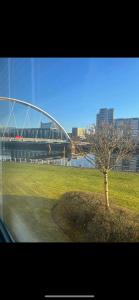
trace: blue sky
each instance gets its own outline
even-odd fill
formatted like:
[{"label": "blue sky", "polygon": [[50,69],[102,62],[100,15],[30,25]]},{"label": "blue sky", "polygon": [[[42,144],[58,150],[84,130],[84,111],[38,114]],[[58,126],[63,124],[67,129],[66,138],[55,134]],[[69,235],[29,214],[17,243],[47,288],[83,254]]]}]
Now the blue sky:
[{"label": "blue sky", "polygon": [[71,131],[71,127],[86,127],[90,124],[96,122],[96,114],[100,108],[106,107],[115,109],[115,118],[128,117],[139,117],[139,58],[8,58],[0,58],[0,96],[8,96],[30,101],[46,110],[60,122],[64,126],[66,130]]}]

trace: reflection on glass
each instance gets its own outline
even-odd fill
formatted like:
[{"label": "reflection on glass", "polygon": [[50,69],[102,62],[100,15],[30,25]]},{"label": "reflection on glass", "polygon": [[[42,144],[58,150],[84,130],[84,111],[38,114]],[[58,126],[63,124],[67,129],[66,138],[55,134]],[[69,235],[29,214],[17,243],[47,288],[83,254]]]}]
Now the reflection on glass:
[{"label": "reflection on glass", "polygon": [[[24,107],[24,105],[13,102],[9,102],[5,103],[1,101],[5,110],[7,113],[5,118],[1,119],[0,136],[3,145],[3,149],[1,159],[3,162],[3,193],[4,205],[3,209],[5,222],[8,226],[15,240],[20,241],[36,242],[41,241],[65,241],[69,240],[64,233],[59,230],[57,225],[52,218],[51,211],[56,200],[56,199],[50,199],[52,193],[51,189],[47,194],[47,188],[50,178],[47,178],[46,183],[44,186],[45,190],[39,190],[42,184],[41,180],[45,179],[40,177],[39,165],[50,165],[54,163],[60,162],[61,165],[66,164],[66,160],[71,156],[71,145],[64,132],[58,127],[56,123],[52,121],[41,113],[35,111],[35,110]],[[33,168],[28,168],[29,164],[33,166]]]},{"label": "reflection on glass", "polygon": [[[84,221],[86,214],[81,215],[83,205],[77,205],[75,215],[71,213],[73,208],[58,206],[62,201],[62,197],[68,192],[103,194],[103,178],[91,160],[92,153],[82,156],[80,152],[76,153],[75,144],[80,147],[80,142],[84,147],[89,147],[85,140],[85,133],[91,132],[95,133],[93,125],[95,121],[98,126],[104,120],[112,124],[114,120],[117,127],[124,122],[131,123],[133,134],[139,137],[139,117],[136,113],[139,104],[135,101],[136,108],[130,112],[132,97],[126,102],[129,95],[127,87],[133,76],[126,69],[133,70],[136,79],[139,61],[120,60],[112,59],[39,59],[10,58],[8,59],[0,59],[0,214],[16,242],[64,242],[85,241],[84,230],[85,230]],[[139,194],[138,184],[139,168],[139,146],[130,160],[122,160],[110,174],[110,196],[116,205],[120,204],[122,208],[137,211]],[[46,115],[32,107],[12,100],[4,101],[1,96],[22,100],[48,111],[53,117]],[[79,222],[83,220],[82,231],[76,230],[78,228],[77,215]],[[87,224],[88,235],[93,232],[94,228]],[[73,219],[68,222],[65,218],[63,211]],[[101,240],[101,227],[99,222],[98,231]],[[133,84],[137,90],[138,77]],[[62,123],[63,127],[58,126],[57,117]],[[118,102],[123,96],[123,103]],[[72,198],[68,203],[75,203]],[[72,222],[77,226],[70,227]],[[115,118],[114,111],[118,114]],[[123,91],[121,85],[125,85]],[[126,76],[129,77],[126,83]],[[123,196],[126,191],[126,197]]]},{"label": "reflection on glass", "polygon": [[3,208],[2,193],[2,143],[0,138],[0,216],[2,220],[3,216]]}]

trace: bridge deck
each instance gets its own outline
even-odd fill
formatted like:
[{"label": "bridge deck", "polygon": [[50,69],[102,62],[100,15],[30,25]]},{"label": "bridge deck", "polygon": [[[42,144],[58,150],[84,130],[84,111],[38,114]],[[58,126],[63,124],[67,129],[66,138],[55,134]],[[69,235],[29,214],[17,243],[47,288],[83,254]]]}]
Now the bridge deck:
[{"label": "bridge deck", "polygon": [[41,138],[19,138],[21,139],[17,138],[19,139],[6,137],[1,137],[2,142],[3,141],[6,141],[11,142],[9,141],[13,142],[11,141],[17,142],[21,142],[19,141],[24,142],[40,142],[55,143],[68,143],[70,142],[66,140],[56,139],[47,139],[43,138],[45,139]]}]

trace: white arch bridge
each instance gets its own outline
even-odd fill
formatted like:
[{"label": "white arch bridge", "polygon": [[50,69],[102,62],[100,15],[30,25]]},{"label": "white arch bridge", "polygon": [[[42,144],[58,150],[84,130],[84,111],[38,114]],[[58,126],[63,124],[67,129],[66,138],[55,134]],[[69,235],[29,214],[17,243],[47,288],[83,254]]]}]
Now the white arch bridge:
[{"label": "white arch bridge", "polygon": [[20,104],[28,107],[41,113],[47,117],[56,124],[58,128],[62,131],[65,137],[66,141],[66,142],[71,143],[71,139],[70,137],[62,125],[53,117],[46,111],[39,107],[29,102],[26,102],[26,101],[13,98],[5,97],[0,97],[0,101],[6,101]]}]

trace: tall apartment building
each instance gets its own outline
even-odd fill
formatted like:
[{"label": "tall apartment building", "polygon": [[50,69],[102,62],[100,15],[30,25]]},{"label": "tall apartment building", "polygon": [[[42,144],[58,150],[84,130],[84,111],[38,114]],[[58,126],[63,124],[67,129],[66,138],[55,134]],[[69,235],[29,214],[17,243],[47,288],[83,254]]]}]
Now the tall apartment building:
[{"label": "tall apartment building", "polygon": [[114,123],[116,127],[117,128],[121,126],[125,126],[125,125],[129,127],[130,128],[132,132],[132,136],[137,137],[139,137],[139,118],[121,118],[119,119],[115,119]]},{"label": "tall apartment building", "polygon": [[105,108],[103,108],[99,110],[99,112],[96,117],[96,127],[98,128],[105,123],[106,124],[113,124],[114,118],[114,110],[113,108],[109,109]]}]

